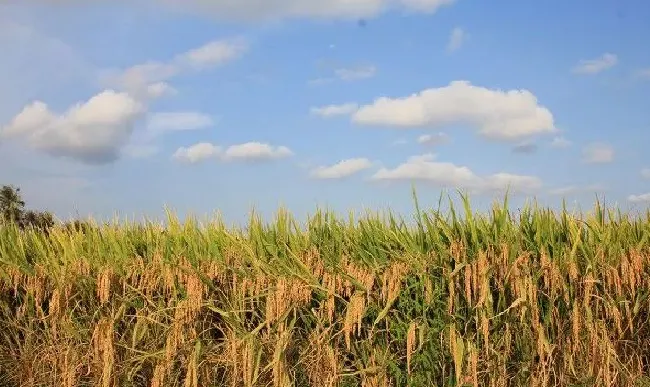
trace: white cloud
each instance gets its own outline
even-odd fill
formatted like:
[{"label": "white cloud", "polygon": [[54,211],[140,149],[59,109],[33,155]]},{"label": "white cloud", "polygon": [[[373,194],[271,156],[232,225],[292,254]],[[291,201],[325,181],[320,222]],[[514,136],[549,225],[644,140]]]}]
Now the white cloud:
[{"label": "white cloud", "polygon": [[334,105],[329,105],[321,107],[312,107],[310,110],[311,114],[320,116],[327,117],[342,115],[348,115],[354,112],[358,109],[358,105],[355,103],[344,103],[346,104]]},{"label": "white cloud", "polygon": [[535,135],[556,132],[552,113],[546,108],[538,104],[537,98],[528,90],[514,90],[502,91],[475,86],[466,81],[453,81],[448,86],[427,89],[403,98],[392,98],[382,97],[375,100],[372,104],[362,106],[351,116],[354,123],[366,125],[380,125],[400,127],[437,127],[453,124],[467,124],[477,127],[479,134],[489,138],[504,140],[512,140]]},{"label": "white cloud", "polygon": [[51,155],[71,158],[89,163],[105,163],[113,161],[118,158],[120,149],[127,143],[133,131],[135,123],[145,111],[145,107],[126,93],[119,93],[112,90],[106,90],[94,96],[84,103],[78,103],[68,109],[65,113],[59,114],[52,112],[44,102],[36,101],[28,105],[7,124],[0,129],[0,133],[3,137],[23,139],[32,147],[46,152]]},{"label": "white cloud", "polygon": [[210,42],[200,47],[191,50],[177,57],[178,64],[200,69],[211,67],[215,67],[239,58],[247,51],[248,46],[245,40],[241,38],[234,38],[232,39],[218,40]]},{"label": "white cloud", "polygon": [[650,193],[644,193],[646,194],[634,195],[629,195],[627,199],[631,202],[636,203],[650,203]]},{"label": "white cloud", "polygon": [[365,158],[353,158],[340,161],[336,164],[329,166],[320,166],[311,171],[310,175],[318,179],[338,179],[350,176],[369,168],[372,166],[372,162]]},{"label": "white cloud", "polygon": [[214,125],[214,120],[208,115],[196,112],[160,112],[151,114],[148,118],[147,129],[153,133],[158,133],[170,131],[181,131],[202,129]]},{"label": "white cloud", "polygon": [[502,172],[483,177],[477,175],[467,167],[460,166],[447,162],[437,162],[433,154],[424,155],[411,157],[404,163],[393,169],[382,168],[373,175],[372,180],[415,180],[428,181],[440,186],[464,188],[479,192],[504,190],[509,187],[512,192],[534,192],[542,187],[542,183],[539,178],[532,176],[518,175]]},{"label": "white cloud", "polygon": [[453,186],[460,185],[469,185],[478,178],[468,167],[459,167],[451,163],[441,162],[434,162],[434,157],[431,153],[419,156],[414,156],[410,158],[404,163],[393,169],[382,168],[375,173],[372,178],[376,180],[428,180],[445,185],[449,185]]},{"label": "white cloud", "polygon": [[593,143],[586,146],[583,150],[583,162],[590,164],[596,164],[609,163],[613,161],[615,153],[613,148],[610,145],[602,143]]},{"label": "white cloud", "polygon": [[197,163],[211,158],[215,158],[219,156],[221,152],[221,147],[205,142],[201,142],[188,147],[179,147],[172,156],[172,158],[178,161],[186,163]]},{"label": "white cloud", "polygon": [[251,161],[268,160],[284,158],[293,155],[292,151],[288,148],[284,146],[272,146],[266,143],[254,142],[249,142],[244,144],[234,145],[227,148],[223,155],[223,159],[227,161],[234,161],[238,160],[245,161]]},{"label": "white cloud", "polygon": [[206,0],[161,0],[166,4],[183,10],[189,9],[223,20],[244,20],[248,21],[264,19],[301,18],[316,18],[323,19],[327,18],[348,19],[368,18],[377,16],[391,9],[396,8],[418,12],[433,13],[443,6],[452,4],[455,0],[332,0],[328,1],[314,0],[269,0],[261,2],[256,0],[226,0],[222,1]]},{"label": "white cloud", "polygon": [[573,73],[578,74],[587,74],[591,75],[599,73],[615,66],[618,62],[618,57],[614,54],[608,53],[604,53],[601,57],[594,59],[582,60],[572,69]]},{"label": "white cloud", "polygon": [[211,41],[197,48],[191,49],[168,61],[150,61],[132,66],[123,70],[115,70],[107,71],[102,78],[103,83],[126,91],[141,99],[148,99],[157,98],[164,95],[174,94],[175,90],[166,82],[174,77],[188,71],[197,71],[220,66],[239,58],[248,50],[247,42],[242,38],[237,37]]},{"label": "white cloud", "polygon": [[479,184],[478,190],[498,191],[507,189],[508,188],[513,192],[532,193],[538,191],[543,185],[540,178],[533,176],[511,174],[502,172],[488,176],[483,179],[483,184]]},{"label": "white cloud", "polygon": [[108,71],[102,79],[102,83],[111,86],[124,90],[140,99],[151,98],[156,98],[165,95],[171,86],[165,82],[179,73],[179,68],[173,64],[169,64],[155,61],[149,61],[144,63],[138,64],[121,71]]},{"label": "white cloud", "polygon": [[155,99],[159,98],[163,96],[171,96],[177,94],[177,90],[165,82],[157,82],[147,86],[146,91],[146,95],[148,99]]},{"label": "white cloud", "polygon": [[[267,0],[263,1],[255,0],[152,0],[148,3],[164,6],[171,10],[176,10],[183,13],[188,11],[218,20],[237,21],[253,21],[303,18],[322,19],[338,19],[355,20],[372,18],[393,10],[397,10],[433,14],[442,7],[453,4],[457,0],[331,0],[327,1],[315,0]],[[24,0],[23,3],[40,3],[61,5],[87,2],[82,0]],[[92,3],[109,3],[109,0],[96,0]]]},{"label": "white cloud", "polygon": [[568,147],[572,144],[571,141],[570,141],[565,138],[561,136],[558,136],[553,139],[551,143],[551,146],[555,148],[564,148]]},{"label": "white cloud", "polygon": [[349,68],[344,68],[336,69],[335,74],[338,78],[344,81],[351,81],[364,79],[371,78],[375,76],[377,72],[376,66],[359,66],[361,67]]},{"label": "white cloud", "polygon": [[272,146],[266,143],[252,142],[229,146],[224,151],[222,147],[209,143],[203,142],[187,147],[181,147],[173,154],[172,158],[182,162],[195,163],[213,158],[223,161],[266,161],[288,157],[293,155],[292,151],[288,148],[284,146]]},{"label": "white cloud", "polygon": [[646,179],[650,179],[650,168],[645,168],[641,170],[641,176]]},{"label": "white cloud", "polygon": [[418,144],[433,146],[445,144],[449,141],[449,136],[442,132],[434,134],[427,134],[419,136],[417,140]]},{"label": "white cloud", "polygon": [[468,37],[468,35],[463,29],[459,27],[455,27],[452,31],[450,35],[448,44],[446,49],[450,52],[453,52],[461,48],[461,47]]},{"label": "white cloud", "polygon": [[[123,149],[126,155],[137,154],[141,156],[151,151],[141,152],[134,149],[145,147],[154,147],[154,144],[139,144],[125,150],[134,131],[134,126],[137,120],[146,113],[148,100],[166,95],[175,94],[175,89],[166,81],[185,71],[213,67],[234,59],[243,53],[245,46],[242,39],[226,39],[208,43],[203,46],[180,55],[168,62],[151,61],[136,65],[122,71],[105,72],[101,81],[114,86],[122,92],[110,88],[94,96],[86,102],[80,102],[72,106],[64,113],[53,113],[45,102],[36,101],[29,104],[9,123],[0,127],[0,131],[3,137],[23,138],[32,148],[41,150],[51,155],[68,157],[88,163],[106,163],[116,160]],[[163,117],[154,115],[150,124],[153,129],[161,131],[167,130],[195,129],[213,124],[208,117],[183,113],[168,113]]]}]

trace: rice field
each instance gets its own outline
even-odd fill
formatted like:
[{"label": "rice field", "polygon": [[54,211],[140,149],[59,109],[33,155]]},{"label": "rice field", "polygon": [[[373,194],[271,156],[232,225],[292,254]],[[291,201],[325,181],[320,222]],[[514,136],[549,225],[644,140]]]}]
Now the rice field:
[{"label": "rice field", "polygon": [[462,196],[463,208],[444,211],[419,209],[416,202],[415,222],[388,214],[344,218],[328,212],[316,212],[306,224],[299,224],[283,209],[270,224],[252,216],[246,229],[234,229],[218,219],[200,224],[191,218],[182,222],[170,215],[166,227],[155,223],[94,225],[73,229],[57,226],[46,232],[7,225],[0,227],[0,386],[187,386],[368,386],[650,386],[650,213],[637,217],[596,205],[586,213],[557,212],[531,205],[515,213],[508,210],[507,199],[483,214],[473,212],[467,198]]}]

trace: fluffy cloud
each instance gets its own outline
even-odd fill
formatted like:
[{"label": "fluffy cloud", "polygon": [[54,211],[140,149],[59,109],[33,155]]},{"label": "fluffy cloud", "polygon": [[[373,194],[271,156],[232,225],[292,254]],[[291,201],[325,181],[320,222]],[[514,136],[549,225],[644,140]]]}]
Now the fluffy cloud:
[{"label": "fluffy cloud", "polygon": [[176,91],[166,82],[183,72],[203,70],[220,66],[239,58],[247,51],[248,47],[244,39],[236,37],[212,41],[203,45],[180,54],[168,61],[150,61],[132,66],[124,70],[107,72],[103,78],[104,83],[124,90],[141,99],[149,98],[155,98],[168,94],[172,94]]},{"label": "fluffy cloud", "polygon": [[540,179],[534,176],[516,175],[502,172],[483,177],[477,175],[467,167],[460,166],[447,162],[437,162],[432,154],[424,155],[411,157],[404,163],[393,169],[381,168],[372,176],[372,180],[418,180],[431,182],[440,186],[464,188],[478,192],[497,191],[508,188],[515,192],[533,192],[543,187]]},{"label": "fluffy cloud", "polygon": [[513,90],[505,91],[489,89],[472,85],[466,81],[455,81],[444,87],[428,89],[403,98],[378,98],[371,104],[362,106],[352,114],[353,122],[364,125],[378,125],[400,127],[438,127],[451,124],[468,124],[478,128],[479,134],[492,139],[511,140],[542,134],[556,132],[552,113],[546,108],[538,104],[537,98],[528,90]]},{"label": "fluffy cloud", "polygon": [[646,194],[634,195],[629,195],[627,199],[631,202],[636,203],[650,203],[650,193],[644,193]]},{"label": "fluffy cloud", "polygon": [[178,161],[186,163],[197,163],[211,158],[215,158],[219,156],[221,152],[221,147],[205,142],[201,142],[188,147],[179,147],[172,156],[172,158]]},{"label": "fluffy cloud", "polygon": [[424,145],[435,146],[444,144],[448,143],[450,139],[448,135],[444,133],[440,132],[435,134],[427,134],[419,136],[417,140],[418,143]]},{"label": "fluffy cloud", "polygon": [[372,162],[365,158],[353,158],[340,161],[336,164],[329,166],[320,166],[311,171],[310,175],[315,178],[320,179],[338,179],[350,176],[367,169],[372,166]]},{"label": "fluffy cloud", "polygon": [[558,136],[553,139],[551,143],[551,146],[555,148],[565,148],[570,146],[571,142],[565,138],[561,136]]},{"label": "fluffy cloud", "polygon": [[[96,95],[85,102],[79,102],[63,113],[53,113],[45,102],[36,101],[28,105],[7,124],[0,127],[1,137],[23,139],[32,147],[54,156],[66,157],[93,164],[109,163],[117,159],[122,152],[130,156],[142,157],[153,153],[154,144],[129,145],[136,121],[146,113],[148,100],[165,95],[173,94],[176,90],[166,82],[177,75],[186,71],[199,70],[220,65],[239,57],[247,49],[244,40],[235,38],[210,42],[200,47],[181,54],[168,62],[151,61],[133,66],[123,71],[104,74],[103,81],[115,86],[119,91],[110,88]],[[157,113],[150,117],[149,127],[152,133],[173,130],[190,130],[213,125],[212,118],[196,113],[181,112],[177,113]]]},{"label": "fluffy cloud", "polygon": [[584,74],[591,75],[599,73],[615,66],[618,62],[618,57],[614,54],[609,53],[604,53],[601,57],[594,59],[582,60],[572,69],[573,73],[578,74]]},{"label": "fluffy cloud", "polygon": [[450,35],[449,41],[447,47],[447,51],[451,52],[455,51],[461,48],[461,47],[466,40],[468,35],[463,29],[459,27],[455,27],[452,31]]},{"label": "fluffy cloud", "polygon": [[244,144],[229,146],[224,153],[223,159],[227,161],[234,161],[238,160],[245,161],[253,161],[279,159],[291,156],[293,153],[290,149],[284,146],[272,146],[268,144],[257,142],[249,142]]},{"label": "fluffy cloud", "polygon": [[292,18],[332,18],[353,19],[374,17],[392,8],[399,8],[416,12],[433,13],[443,6],[452,4],[455,0],[332,0],[328,1],[312,0],[269,0],[262,2],[255,0],[159,0],[164,4],[181,9],[190,9],[220,19],[250,20]]},{"label": "fluffy cloud", "polygon": [[334,105],[329,105],[321,107],[312,107],[310,111],[312,115],[317,115],[325,117],[329,117],[343,115],[348,115],[352,113],[358,109],[358,105],[355,103],[344,103],[346,104]]},{"label": "fluffy cloud", "polygon": [[148,118],[147,127],[150,132],[157,133],[172,131],[197,130],[205,128],[214,125],[214,120],[208,115],[196,112],[160,112],[151,114]]},{"label": "fluffy cloud", "polygon": [[197,69],[201,69],[219,66],[231,61],[239,58],[246,52],[248,47],[246,41],[241,38],[233,38],[235,39],[219,40],[210,42],[200,47],[191,50],[178,56],[176,60],[181,67],[184,65]]},{"label": "fluffy cloud", "polygon": [[602,143],[593,143],[586,146],[583,150],[583,162],[590,164],[596,164],[609,163],[613,161],[615,153],[613,148],[610,145]]},{"label": "fluffy cloud", "polygon": [[84,103],[78,103],[70,108],[65,113],[59,114],[52,112],[44,102],[36,101],[28,105],[7,124],[0,129],[2,137],[23,139],[32,147],[46,152],[51,155],[71,158],[87,163],[98,164],[111,162],[119,157],[120,148],[127,143],[134,129],[135,123],[145,111],[145,107],[128,94],[107,90],[94,96]]},{"label": "fluffy cloud", "polygon": [[214,158],[223,161],[265,161],[293,156],[293,152],[288,148],[284,146],[272,146],[268,144],[257,142],[251,142],[230,146],[224,150],[219,146],[209,143],[203,142],[187,147],[180,147],[171,157],[176,160],[187,163],[196,163]]}]

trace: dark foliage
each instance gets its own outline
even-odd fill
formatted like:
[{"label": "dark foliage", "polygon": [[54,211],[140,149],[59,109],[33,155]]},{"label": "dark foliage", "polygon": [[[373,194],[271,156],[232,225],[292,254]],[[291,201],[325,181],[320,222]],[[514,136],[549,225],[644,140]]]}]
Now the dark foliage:
[{"label": "dark foliage", "polygon": [[12,223],[17,224],[21,229],[31,228],[35,228],[46,231],[55,224],[54,217],[50,212],[44,211],[26,210],[24,201],[21,195],[20,188],[9,185],[4,185],[0,190],[0,223]]}]

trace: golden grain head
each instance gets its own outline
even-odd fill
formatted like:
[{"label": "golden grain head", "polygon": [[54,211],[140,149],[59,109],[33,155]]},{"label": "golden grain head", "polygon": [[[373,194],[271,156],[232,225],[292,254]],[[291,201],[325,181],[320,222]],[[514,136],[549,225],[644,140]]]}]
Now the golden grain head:
[{"label": "golden grain head", "polygon": [[[98,226],[96,231],[71,235],[59,230],[51,235],[7,230],[0,224],[0,327],[0,384],[27,386],[117,386],[128,382],[151,386],[284,386],[302,384],[327,387],[356,383],[365,386],[402,385],[396,374],[423,385],[444,385],[453,380],[475,386],[532,386],[605,385],[629,387],[648,376],[646,343],[650,338],[646,323],[650,305],[645,293],[650,284],[649,219],[633,219],[609,224],[564,213],[559,219],[540,209],[530,210],[516,219],[498,209],[490,220],[476,216],[471,220],[421,216],[417,227],[373,219],[347,223],[320,216],[306,231],[285,226],[287,213],[272,227],[252,222],[246,234],[213,224],[202,226],[172,221],[163,234],[158,226]],[[144,243],[150,245],[144,257],[134,248]]]}]

